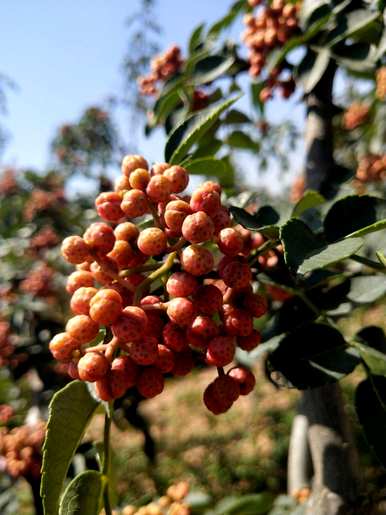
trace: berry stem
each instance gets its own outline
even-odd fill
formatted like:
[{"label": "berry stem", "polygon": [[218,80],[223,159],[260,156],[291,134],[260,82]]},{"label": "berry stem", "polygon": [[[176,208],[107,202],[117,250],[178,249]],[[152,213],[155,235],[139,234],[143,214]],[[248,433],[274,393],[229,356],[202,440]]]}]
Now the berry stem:
[{"label": "berry stem", "polygon": [[169,247],[166,252],[169,253],[180,250],[185,244],[187,241],[185,238],[181,237],[174,245]]},{"label": "berry stem", "polygon": [[158,267],[158,263],[153,263],[155,264],[151,264],[134,267],[130,269],[123,270],[119,272],[119,277],[124,278],[136,273],[146,272],[156,270]]},{"label": "berry stem", "polygon": [[223,367],[217,367],[218,375],[220,376],[224,376],[225,374]]},{"label": "berry stem", "polygon": [[105,479],[105,483],[103,495],[104,507],[106,515],[112,515],[112,511],[110,502],[109,489],[109,480],[110,458],[110,442],[111,422],[111,418],[110,414],[112,409],[112,404],[110,403],[109,408],[105,415],[104,436],[104,443],[103,441],[104,449],[103,464],[102,473]]},{"label": "berry stem", "polygon": [[159,218],[155,205],[151,202],[149,202],[149,206],[153,219],[155,227],[162,228],[162,225]]},{"label": "berry stem", "polygon": [[135,292],[133,301],[133,305],[138,305],[144,291],[150,286],[152,282],[159,278],[167,272],[172,267],[177,254],[175,250],[174,252],[170,253],[163,264],[156,270],[151,273],[138,287]]}]

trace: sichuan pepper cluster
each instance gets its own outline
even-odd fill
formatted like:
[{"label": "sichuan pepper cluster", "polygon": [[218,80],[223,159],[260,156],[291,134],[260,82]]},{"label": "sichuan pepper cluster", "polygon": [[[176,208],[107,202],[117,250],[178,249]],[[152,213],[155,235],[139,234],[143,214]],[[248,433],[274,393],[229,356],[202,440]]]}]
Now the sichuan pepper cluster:
[{"label": "sichuan pepper cluster", "polygon": [[[146,399],[162,393],[165,376],[185,376],[197,366],[204,364],[217,367],[216,377],[204,391],[204,403],[215,415],[227,411],[240,395],[248,395],[256,383],[252,372],[245,368],[232,365],[237,347],[250,352],[260,343],[260,335],[253,325],[254,319],[262,316],[267,311],[266,298],[253,292],[251,268],[248,259],[253,249],[261,245],[261,237],[233,224],[228,209],[221,204],[221,186],[210,181],[204,183],[189,196],[182,194],[189,182],[188,171],[180,166],[158,163],[151,168],[142,156],[128,155],[122,161],[122,175],[115,184],[115,191],[101,193],[95,200],[96,210],[103,221],[91,224],[82,236],[68,236],[62,243],[62,256],[78,269],[68,277],[67,290],[72,295],[70,305],[74,316],[68,320],[66,331],[55,336],[50,343],[50,349],[55,358],[65,364],[71,377],[95,383],[96,391],[102,400],[109,401],[124,395],[128,389],[135,388]],[[105,334],[103,342],[96,343],[101,334]]]}]

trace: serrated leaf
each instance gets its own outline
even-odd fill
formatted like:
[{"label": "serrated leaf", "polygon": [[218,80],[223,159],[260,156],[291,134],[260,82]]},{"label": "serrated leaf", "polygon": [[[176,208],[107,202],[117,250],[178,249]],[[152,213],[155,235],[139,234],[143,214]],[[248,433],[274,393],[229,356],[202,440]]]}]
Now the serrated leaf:
[{"label": "serrated leaf", "polygon": [[90,470],[82,473],[75,477],[69,484],[66,489],[60,502],[59,515],[99,515],[101,507],[101,503],[104,485],[103,477],[100,472]]},{"label": "serrated leaf", "polygon": [[386,227],[386,202],[385,200],[367,195],[359,196],[353,195],[344,198],[335,202],[326,215],[324,222],[324,229],[326,237],[328,241],[335,241],[344,237],[348,238],[362,236],[368,233],[379,230]]},{"label": "serrated leaf", "polygon": [[297,202],[292,211],[292,217],[298,217],[308,210],[324,203],[326,200],[321,194],[316,191],[312,190],[307,190],[301,199]]},{"label": "serrated leaf", "polygon": [[95,410],[98,406],[98,402],[90,396],[86,384],[80,381],[73,381],[67,385],[53,396],[49,408],[49,415],[46,436],[43,448],[41,494],[45,515],[57,515],[60,496],[70,463]]},{"label": "serrated leaf", "polygon": [[351,301],[362,304],[372,303],[386,294],[386,276],[373,275],[371,276],[359,276],[351,279],[351,289],[348,297]]},{"label": "serrated leaf", "polygon": [[208,110],[202,111],[198,114],[192,115],[180,123],[172,132],[166,144],[165,151],[165,161],[173,164],[179,164],[186,156],[192,146],[199,141],[208,130],[213,126],[224,111],[239,99],[242,95],[237,95]]},{"label": "serrated leaf", "polygon": [[357,252],[362,247],[364,242],[361,238],[348,238],[328,245],[319,250],[313,252],[307,256],[305,256],[298,270],[299,273],[304,274],[318,268],[323,268],[342,260],[346,259]]},{"label": "serrated leaf", "polygon": [[360,383],[357,387],[355,395],[355,406],[357,415],[364,432],[367,442],[383,466],[386,467],[386,441],[385,437],[386,429],[386,378],[382,376],[372,376]]},{"label": "serrated leaf", "polygon": [[317,387],[330,382],[334,382],[351,373],[358,363],[358,359],[347,350],[346,343],[340,332],[328,325],[317,323],[308,323],[292,331],[281,340],[279,346],[270,355],[268,359],[269,369],[279,373],[296,388],[303,389]]}]

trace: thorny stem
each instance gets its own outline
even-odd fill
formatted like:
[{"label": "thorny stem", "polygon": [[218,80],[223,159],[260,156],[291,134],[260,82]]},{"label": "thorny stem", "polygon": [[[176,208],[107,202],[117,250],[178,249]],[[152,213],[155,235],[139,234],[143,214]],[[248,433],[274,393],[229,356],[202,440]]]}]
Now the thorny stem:
[{"label": "thorny stem", "polygon": [[163,264],[156,270],[149,275],[138,287],[135,292],[133,301],[133,305],[138,305],[144,291],[150,286],[152,282],[159,278],[167,272],[172,267],[177,254],[175,250],[174,252],[170,253]]},{"label": "thorny stem", "polygon": [[110,458],[110,441],[111,423],[111,419],[110,412],[113,404],[109,403],[109,410],[105,415],[104,436],[103,449],[104,447],[103,464],[102,473],[105,479],[105,483],[103,495],[104,507],[106,515],[112,515],[112,511],[110,502],[109,489],[109,480]]}]

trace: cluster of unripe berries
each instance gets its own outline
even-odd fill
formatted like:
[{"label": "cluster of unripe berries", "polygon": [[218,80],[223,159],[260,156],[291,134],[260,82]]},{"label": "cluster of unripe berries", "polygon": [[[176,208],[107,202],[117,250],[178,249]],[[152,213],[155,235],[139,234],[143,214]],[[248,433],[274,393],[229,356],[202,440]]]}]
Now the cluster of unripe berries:
[{"label": "cluster of unripe berries", "polygon": [[175,74],[179,72],[184,61],[181,56],[181,50],[178,46],[173,45],[162,54],[155,57],[151,62],[151,72],[145,76],[139,77],[138,82],[139,89],[141,94],[144,95],[152,96],[156,95],[158,91],[157,86],[157,82],[163,82],[174,76]]},{"label": "cluster of unripe berries", "polygon": [[[256,14],[247,14],[244,18],[244,24],[247,26],[242,35],[242,40],[249,49],[249,61],[250,65],[249,72],[253,78],[259,77],[263,71],[266,63],[268,54],[275,48],[283,46],[293,35],[298,29],[298,21],[297,16],[299,8],[299,3],[286,2],[285,0],[274,0],[265,6],[261,0],[250,0],[249,3],[252,8],[262,5]],[[281,69],[278,68],[271,71],[267,77],[266,86],[260,91],[260,98],[263,103],[273,97],[274,88],[279,87],[284,98],[288,98],[294,91],[295,85],[293,78],[290,76],[285,79],[280,79]]]},{"label": "cluster of unripe berries", "polygon": [[386,154],[370,154],[365,156],[360,160],[356,173],[356,180],[361,183],[378,182],[383,182],[386,178]]},{"label": "cluster of unripe berries", "polygon": [[[82,236],[69,236],[62,243],[62,254],[68,262],[77,265],[78,270],[68,276],[67,289],[72,296],[70,306],[75,316],[68,321],[65,332],[55,336],[50,344],[50,350],[56,359],[67,364],[69,376],[94,383],[100,399],[109,400],[123,396],[128,389],[135,387],[144,398],[154,397],[163,391],[165,375],[182,376],[190,372],[198,362],[218,367],[218,376],[205,392],[203,401],[213,413],[225,412],[239,396],[248,394],[254,388],[255,378],[249,370],[239,367],[232,368],[226,373],[222,368],[232,364],[237,346],[249,352],[260,343],[260,334],[253,327],[254,318],[261,317],[267,310],[266,299],[252,291],[252,271],[247,259],[251,251],[261,245],[261,239],[240,226],[233,226],[228,210],[221,203],[221,186],[210,181],[204,183],[190,196],[180,195],[190,182],[187,170],[180,166],[158,163],[151,168],[142,156],[128,155],[122,161],[122,175],[116,182],[114,191],[99,194],[95,202],[98,214],[105,221],[91,224]],[[141,230],[131,221],[148,214],[153,217],[143,220],[150,225]],[[102,328],[106,330],[104,344],[91,344]]]},{"label": "cluster of unripe berries", "polygon": [[180,481],[180,482],[172,485],[168,488],[166,494],[158,499],[144,506],[138,507],[130,505],[124,507],[120,513],[118,510],[117,515],[189,515],[191,512],[189,505],[185,501],[186,498],[189,492],[189,484],[185,481]]},{"label": "cluster of unripe berries", "polygon": [[353,102],[345,112],[343,116],[343,127],[347,130],[353,130],[363,124],[367,120],[369,113],[369,106],[363,103],[359,102]]},{"label": "cluster of unripe berries", "polygon": [[43,423],[37,423],[33,425],[27,425],[16,427],[10,430],[4,428],[0,430],[0,454],[4,459],[5,471],[14,478],[24,477],[28,479],[40,477],[41,461],[41,449],[45,434],[45,427]]},{"label": "cluster of unripe berries", "polygon": [[379,100],[383,100],[382,101],[386,99],[386,66],[383,66],[377,70],[376,77],[376,96]]}]

